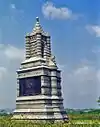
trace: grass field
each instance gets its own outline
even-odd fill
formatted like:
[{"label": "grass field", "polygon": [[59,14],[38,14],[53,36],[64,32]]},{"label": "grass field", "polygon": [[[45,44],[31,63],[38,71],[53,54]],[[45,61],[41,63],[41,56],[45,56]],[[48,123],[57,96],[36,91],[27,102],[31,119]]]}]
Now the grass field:
[{"label": "grass field", "polygon": [[3,118],[1,119],[0,120],[0,127],[100,127],[100,124],[98,120],[93,120],[95,121],[91,120],[87,121],[89,120],[85,121],[87,120],[74,120],[68,122],[70,123],[60,123],[62,122],[58,123],[60,122],[52,124],[50,123],[44,123],[40,122],[34,123],[31,121],[12,121],[11,119],[7,118]]},{"label": "grass field", "polygon": [[94,110],[96,111],[84,112],[68,112],[69,120],[69,122],[68,123],[64,123],[58,122],[53,124],[49,123],[38,122],[28,121],[19,121],[11,120],[11,117],[13,116],[9,115],[5,115],[4,117],[4,115],[0,117],[0,127],[100,127],[100,110]]},{"label": "grass field", "polygon": [[[19,121],[11,120],[11,116],[1,116],[0,119],[0,127],[100,127],[100,119],[96,119],[92,120],[94,119],[88,120],[84,120],[86,119],[81,120],[83,119],[78,119],[78,117],[82,117],[82,116],[77,116],[75,119],[75,116],[77,115],[69,115],[70,118],[69,123],[64,123],[58,122],[53,124],[49,123],[38,122],[36,123],[37,122],[27,121]],[[84,117],[85,117],[87,116],[83,116]]]}]

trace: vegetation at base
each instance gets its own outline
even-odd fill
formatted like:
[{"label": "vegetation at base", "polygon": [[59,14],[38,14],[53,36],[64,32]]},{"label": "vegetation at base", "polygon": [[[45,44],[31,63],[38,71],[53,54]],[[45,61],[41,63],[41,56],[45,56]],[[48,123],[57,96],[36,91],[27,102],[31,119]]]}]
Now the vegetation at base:
[{"label": "vegetation at base", "polygon": [[87,109],[79,110],[67,109],[67,113],[69,117],[69,123],[65,123],[59,122],[53,124],[51,123],[36,122],[32,121],[21,121],[11,120],[12,115],[1,114],[0,119],[0,127],[100,127],[100,109]]},{"label": "vegetation at base", "polygon": [[68,114],[68,115],[71,120],[100,120],[100,109],[86,109],[78,110],[70,109],[66,109],[66,111]]},{"label": "vegetation at base", "polygon": [[99,121],[97,120],[84,121],[82,120],[77,121],[76,119],[76,121],[74,120],[69,121],[69,123],[65,123],[59,122],[53,124],[48,122],[48,123],[39,122],[27,121],[19,121],[11,120],[11,116],[4,116],[0,117],[0,127],[100,127]]}]

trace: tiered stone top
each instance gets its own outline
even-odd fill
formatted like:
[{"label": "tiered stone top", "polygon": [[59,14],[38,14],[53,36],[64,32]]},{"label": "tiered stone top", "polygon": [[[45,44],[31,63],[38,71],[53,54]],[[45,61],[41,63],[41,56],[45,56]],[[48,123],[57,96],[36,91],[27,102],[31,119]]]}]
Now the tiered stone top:
[{"label": "tiered stone top", "polygon": [[41,25],[39,21],[39,19],[40,18],[36,17],[36,23],[34,28],[33,29],[32,33],[29,35],[35,35],[36,33],[40,33],[46,36],[48,36],[48,33],[44,32]]},{"label": "tiered stone top", "polygon": [[42,26],[40,24],[39,19],[40,18],[36,17],[36,22],[35,27],[34,27],[32,32],[31,33],[26,35],[26,59],[28,59],[32,57],[39,57],[46,58],[51,56],[51,50],[50,37],[47,33],[43,31]]},{"label": "tiered stone top", "polygon": [[31,33],[27,34],[25,38],[26,38],[26,60],[24,62],[35,60],[35,61],[39,59],[43,59],[44,60],[45,58],[45,62],[50,65],[53,66],[57,65],[56,64],[55,59],[56,58],[52,56],[51,51],[51,42],[50,37],[47,32],[43,32],[45,31],[43,30],[41,25],[39,21],[39,19],[40,18],[36,17],[36,22],[34,27]]}]

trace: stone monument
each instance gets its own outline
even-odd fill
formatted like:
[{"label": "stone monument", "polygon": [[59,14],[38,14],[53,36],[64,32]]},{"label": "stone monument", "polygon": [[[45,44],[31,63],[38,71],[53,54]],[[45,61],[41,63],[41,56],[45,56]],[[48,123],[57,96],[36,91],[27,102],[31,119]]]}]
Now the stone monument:
[{"label": "stone monument", "polygon": [[51,48],[50,37],[48,33],[44,32],[40,24],[39,19],[37,16],[35,26],[33,30],[30,34],[27,34],[25,38],[26,40],[26,57],[24,61],[22,62],[20,67],[18,71],[17,69],[17,93],[16,104],[16,108],[14,112],[13,119],[21,120],[19,119],[28,120],[54,120],[52,121],[59,120],[67,120],[68,118],[64,109],[63,104],[63,100],[61,90],[61,71],[58,69],[55,58],[56,57],[51,54]]}]

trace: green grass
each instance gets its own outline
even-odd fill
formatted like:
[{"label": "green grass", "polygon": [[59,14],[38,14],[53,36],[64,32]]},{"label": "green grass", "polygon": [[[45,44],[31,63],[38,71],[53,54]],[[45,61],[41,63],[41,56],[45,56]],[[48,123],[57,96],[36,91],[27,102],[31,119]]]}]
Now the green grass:
[{"label": "green grass", "polygon": [[13,120],[13,121],[8,117],[3,117],[1,118],[0,119],[0,127],[76,127],[74,126],[79,127],[90,127],[88,126],[93,127],[100,127],[100,121],[98,120],[72,120],[68,122],[70,123],[64,123],[58,122],[53,124],[49,123],[45,123],[39,122],[35,123],[31,121],[17,121]]},{"label": "green grass", "polygon": [[93,112],[91,113],[86,113],[80,114],[82,113],[78,114],[80,113],[76,114],[78,113],[70,113],[68,114],[69,118],[69,123],[65,123],[59,122],[53,124],[49,123],[38,122],[28,121],[21,121],[11,120],[11,117],[13,117],[9,115],[7,116],[1,116],[0,119],[0,127],[100,127],[100,114],[98,112],[94,113]]},{"label": "green grass", "polygon": [[99,121],[94,121],[96,120],[92,121],[93,120],[89,121],[84,120],[86,121],[82,120],[83,121],[78,120],[74,120],[68,122],[70,123],[62,123],[60,122],[52,124],[50,123],[44,123],[40,122],[34,123],[31,121],[14,121],[16,120],[12,121],[11,119],[4,117],[3,116],[0,120],[0,127],[100,127]]}]

